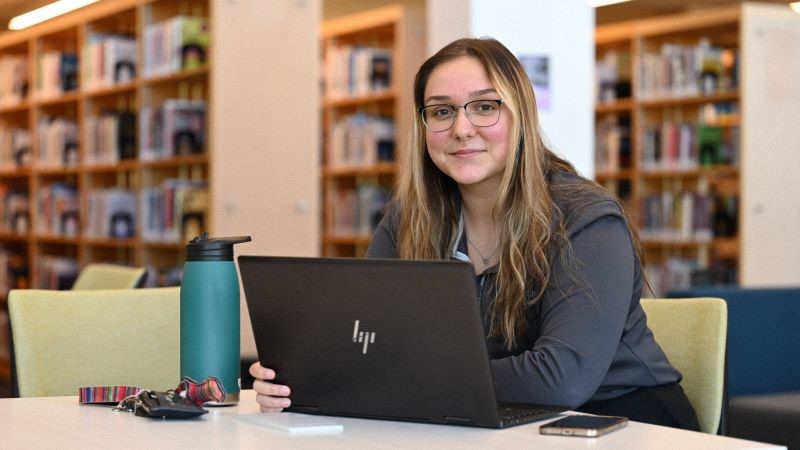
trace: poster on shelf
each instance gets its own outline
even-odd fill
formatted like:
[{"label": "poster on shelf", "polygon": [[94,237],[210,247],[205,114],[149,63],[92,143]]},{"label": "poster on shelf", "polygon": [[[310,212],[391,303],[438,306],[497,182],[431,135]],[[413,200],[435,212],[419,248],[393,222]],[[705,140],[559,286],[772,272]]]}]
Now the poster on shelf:
[{"label": "poster on shelf", "polygon": [[537,106],[540,111],[552,109],[552,103],[549,68],[550,62],[549,56],[545,55],[520,55],[518,58],[522,64],[533,86],[536,99]]}]

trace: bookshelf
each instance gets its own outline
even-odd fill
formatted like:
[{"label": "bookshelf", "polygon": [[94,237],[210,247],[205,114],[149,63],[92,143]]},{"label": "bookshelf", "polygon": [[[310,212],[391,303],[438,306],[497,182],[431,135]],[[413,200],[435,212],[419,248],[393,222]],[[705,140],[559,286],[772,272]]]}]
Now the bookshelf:
[{"label": "bookshelf", "polygon": [[783,285],[800,283],[798,272],[788,268],[800,245],[796,230],[799,221],[780,212],[798,209],[798,200],[775,199],[779,188],[771,179],[796,179],[800,172],[795,151],[800,132],[782,117],[783,113],[798,117],[800,96],[792,81],[800,78],[800,64],[794,62],[778,69],[764,56],[790,51],[792,39],[800,39],[800,17],[784,5],[744,4],[598,27],[595,35],[597,71],[595,121],[597,181],[621,197],[637,222],[648,264],[648,276],[658,296],[672,289],[711,284]]},{"label": "bookshelf", "polygon": [[362,256],[365,252],[373,230],[391,193],[397,174],[406,135],[410,129],[413,113],[412,80],[425,55],[424,40],[424,9],[419,5],[403,5],[397,4],[325,20],[320,27],[323,75],[321,180],[322,194],[321,254],[328,256]]},{"label": "bookshelf", "polygon": [[[5,341],[7,317],[6,292],[12,288],[68,288],[81,267],[93,261],[148,267],[151,284],[160,285],[176,284],[175,270],[182,265],[186,236],[209,224],[207,198],[210,149],[206,144],[208,92],[210,87],[209,22],[212,0],[119,0],[100,2],[25,30],[0,35],[0,267],[0,331]],[[7,345],[0,345],[0,377],[8,377]]]}]

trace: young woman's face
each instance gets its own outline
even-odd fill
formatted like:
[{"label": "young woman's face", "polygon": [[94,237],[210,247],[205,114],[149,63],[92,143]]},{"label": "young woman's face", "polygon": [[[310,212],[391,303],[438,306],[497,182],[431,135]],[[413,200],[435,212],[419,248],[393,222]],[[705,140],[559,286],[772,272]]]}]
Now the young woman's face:
[{"label": "young woman's face", "polygon": [[[435,165],[463,188],[482,185],[498,187],[500,183],[510,148],[511,115],[505,106],[500,106],[499,119],[493,126],[474,126],[465,115],[465,109],[459,106],[477,100],[498,100],[499,96],[490,82],[487,73],[479,61],[472,57],[461,57],[442,64],[431,72],[425,89],[424,106],[439,104],[451,105],[457,108],[454,122],[451,128],[445,131],[432,131],[426,128],[426,138],[428,153]],[[487,107],[491,107],[491,103],[487,102]]]}]

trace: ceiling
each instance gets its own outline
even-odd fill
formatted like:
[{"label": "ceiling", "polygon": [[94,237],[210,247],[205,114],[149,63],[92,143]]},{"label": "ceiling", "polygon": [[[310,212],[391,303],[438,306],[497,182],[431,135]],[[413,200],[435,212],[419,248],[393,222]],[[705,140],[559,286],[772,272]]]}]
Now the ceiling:
[{"label": "ceiling", "polygon": [[[604,24],[653,16],[680,12],[685,10],[696,9],[740,3],[740,0],[635,0],[622,3],[598,8],[596,12],[596,20],[598,24]],[[6,31],[8,22],[12,17],[47,4],[54,0],[0,0],[0,31]],[[762,3],[769,3],[788,4],[790,0],[755,0]],[[364,5],[368,4],[371,0],[365,0]]]},{"label": "ceiling", "polygon": [[12,18],[18,15],[37,8],[52,2],[54,0],[0,0],[0,31],[7,31],[8,22]]}]

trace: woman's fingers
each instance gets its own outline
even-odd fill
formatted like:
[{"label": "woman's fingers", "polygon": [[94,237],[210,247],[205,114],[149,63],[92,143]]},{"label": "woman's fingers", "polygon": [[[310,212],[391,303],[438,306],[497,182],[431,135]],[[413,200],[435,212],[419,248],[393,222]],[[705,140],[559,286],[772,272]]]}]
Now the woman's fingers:
[{"label": "woman's fingers", "polygon": [[261,366],[259,362],[254,362],[250,367],[249,371],[251,375],[256,379],[266,380],[270,380],[275,378],[275,374],[274,370]]},{"label": "woman's fingers", "polygon": [[291,403],[290,399],[285,397],[278,397],[267,395],[257,394],[256,399],[257,403],[260,405],[261,411],[267,412],[268,411],[274,411],[272,412],[280,411],[284,408],[289,407]]},{"label": "woman's fingers", "polygon": [[291,401],[288,397],[292,391],[288,386],[271,383],[270,380],[274,380],[275,376],[274,370],[264,367],[258,362],[251,364],[249,371],[254,378],[253,389],[256,393],[256,400],[259,405],[262,412],[278,412],[291,405]]},{"label": "woman's fingers", "polygon": [[290,395],[291,391],[289,387],[284,385],[280,385],[272,383],[262,380],[255,380],[253,383],[253,388],[258,394],[270,396],[281,397],[286,397]]}]

